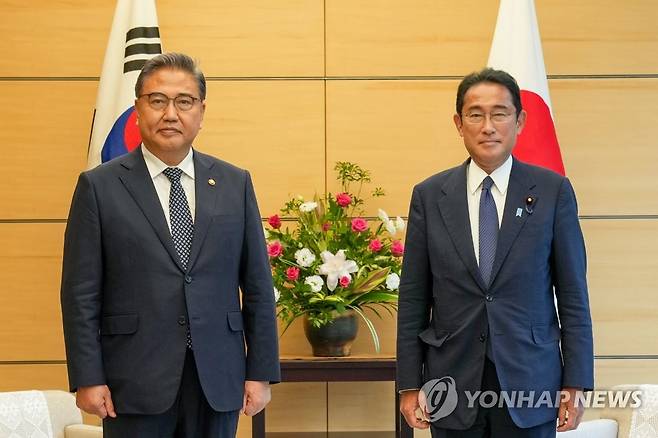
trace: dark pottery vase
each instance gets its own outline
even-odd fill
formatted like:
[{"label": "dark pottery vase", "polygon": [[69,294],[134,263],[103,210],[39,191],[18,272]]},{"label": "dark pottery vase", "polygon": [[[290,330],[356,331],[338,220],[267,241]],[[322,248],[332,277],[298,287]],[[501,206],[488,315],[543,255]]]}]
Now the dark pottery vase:
[{"label": "dark pottery vase", "polygon": [[325,357],[345,357],[350,355],[352,344],[356,337],[358,329],[358,322],[356,312],[350,311],[334,318],[331,322],[318,328],[311,325],[307,317],[304,317],[304,330],[306,337],[311,345],[314,356]]}]

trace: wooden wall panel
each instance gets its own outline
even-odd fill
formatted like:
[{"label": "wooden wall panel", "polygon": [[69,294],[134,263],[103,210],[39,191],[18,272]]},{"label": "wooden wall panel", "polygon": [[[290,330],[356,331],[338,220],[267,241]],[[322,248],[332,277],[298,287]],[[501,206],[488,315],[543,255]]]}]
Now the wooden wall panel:
[{"label": "wooden wall panel", "polygon": [[62,364],[0,364],[0,392],[9,391],[36,390],[68,390],[68,381],[66,365]]},{"label": "wooden wall panel", "polygon": [[15,224],[5,223],[0,225],[0,282],[2,286],[0,296],[0,320],[4,321],[0,326],[0,361],[64,360],[64,349],[59,295],[61,272],[61,260],[64,228],[64,224]]},{"label": "wooden wall panel", "polygon": [[[170,0],[157,2],[157,6],[163,49],[167,51],[183,51],[201,60],[204,71],[208,76],[319,76],[323,74],[323,3],[315,0],[288,0],[272,2],[266,6],[257,1],[232,1],[216,2],[207,0],[184,4]],[[0,44],[0,76],[57,76],[61,77],[100,76],[106,46],[113,17],[115,2],[106,0],[92,3],[79,1],[38,1],[28,3],[10,0],[3,0],[0,4],[0,34],[5,36]]]},{"label": "wooden wall panel", "polygon": [[658,288],[658,272],[655,267],[658,256],[658,220],[588,220],[582,222],[588,253],[588,271],[589,290],[595,337],[595,355],[632,355],[636,354],[653,355],[658,354],[658,340],[655,335],[655,329],[658,325],[658,303],[654,297]]},{"label": "wooden wall panel", "polygon": [[[486,63],[497,12],[497,2],[485,1],[476,2],[477,6],[456,2],[425,0],[413,0],[409,1],[389,0],[374,2],[366,0],[335,0],[327,2],[326,9],[327,45],[327,75],[332,76],[388,76],[457,75],[479,68]],[[472,12],[477,7],[477,13]]]},{"label": "wooden wall panel", "polygon": [[452,121],[454,110],[454,96],[457,85],[456,81],[333,81],[327,83],[327,167],[329,190],[335,193],[339,188],[333,168],[337,161],[353,161],[372,171],[372,183],[369,188],[380,186],[385,189],[388,196],[368,201],[366,214],[376,217],[378,208],[383,208],[390,216],[407,215],[412,186],[440,170],[457,165],[465,159],[467,155]]},{"label": "wooden wall panel", "polygon": [[[0,33],[3,37],[0,41],[0,76],[25,76],[29,77],[42,76],[50,77],[99,76],[101,69],[112,20],[115,2],[110,0],[92,2],[56,0],[52,1],[44,0],[25,2],[18,0],[1,0],[0,5]],[[51,110],[62,106],[42,106]]]},{"label": "wooden wall panel", "polygon": [[[286,199],[291,189],[297,189],[307,197],[324,189],[324,140],[323,91],[321,82],[307,81],[247,82],[210,82],[207,112],[203,130],[196,143],[199,149],[249,169],[252,173],[263,212],[274,214]],[[18,105],[0,109],[0,117],[16,121],[12,130],[5,130],[0,133],[0,143],[5,158],[0,165],[0,171],[12,174],[13,189],[0,191],[0,203],[6,206],[0,214],[1,219],[52,218],[66,218],[78,173],[86,168],[87,145],[97,82],[0,82],[0,91]],[[69,111],[51,111],[50,116],[35,116],[42,113],[42,108],[57,108],[63,101],[68,103]]]},{"label": "wooden wall panel", "polygon": [[272,386],[272,400],[267,409],[266,426],[268,432],[309,432],[326,430],[327,388],[327,383],[313,382],[311,383],[283,383]]},{"label": "wooden wall panel", "polygon": [[239,76],[243,77],[264,76],[322,76],[324,67],[323,1],[314,0],[280,0],[264,3],[257,0],[232,0],[219,2],[206,0],[189,3],[183,3],[173,0],[157,1],[163,47],[166,51],[182,51],[200,59],[202,68],[207,76]]},{"label": "wooden wall panel", "polygon": [[204,126],[196,143],[199,149],[247,169],[251,172],[257,193],[262,217],[277,213],[289,196],[300,194],[306,197],[312,197],[315,191],[322,192],[324,188],[324,122],[323,107],[324,95],[322,83],[315,81],[278,81],[270,82],[248,81],[210,82]]},{"label": "wooden wall panel", "polygon": [[656,97],[658,93],[658,81],[654,79],[614,80],[554,80],[550,82],[556,126],[567,174],[573,181],[578,196],[580,215],[609,214],[658,214],[658,185],[655,181],[654,163],[658,160],[658,141],[655,135]]},{"label": "wooden wall panel", "polygon": [[[468,4],[457,2],[422,0],[405,1],[389,0],[373,3],[367,0],[339,0],[327,2],[326,18],[327,26],[327,74],[331,76],[387,76],[462,75],[486,65],[496,21],[498,2],[483,0]],[[654,2],[650,0],[638,0],[628,3],[592,0],[578,1],[559,0],[548,2],[536,2],[539,25],[548,74],[655,73],[658,67],[658,59],[644,54],[658,52],[658,36],[654,30],[658,15]]]},{"label": "wooden wall panel", "polygon": [[[388,196],[370,203],[369,214],[375,215],[377,207],[383,207],[390,215],[407,214],[409,198],[414,184],[439,171],[458,164],[468,156],[452,122],[457,81],[332,81],[327,84],[327,168],[330,190],[335,192],[339,186],[333,179],[333,165],[338,160],[356,161],[373,171],[374,186],[380,185],[387,189]],[[658,81],[647,79],[629,80],[551,80],[557,128],[568,176],[573,180],[577,193],[581,215],[606,214],[656,214],[658,210],[658,185],[654,183],[652,165],[658,158],[658,147],[653,135],[654,96],[658,91]],[[619,108],[635,108],[631,111],[618,111]]]},{"label": "wooden wall panel", "polygon": [[565,0],[541,1],[535,1],[546,67],[548,74],[602,74],[655,73],[658,69],[658,57],[645,55],[658,52],[658,34],[655,30],[655,24],[658,20],[658,10],[653,0],[634,0],[627,2],[620,2],[613,0],[583,0],[576,2]]},{"label": "wooden wall panel", "polygon": [[329,424],[329,431],[395,431],[395,386],[393,382],[332,382],[329,386],[329,408],[328,412]]},{"label": "wooden wall panel", "polygon": [[66,218],[78,173],[86,167],[86,156],[97,86],[97,82],[74,82],[56,81],[52,82],[0,82],[0,93],[5,101],[13,104],[0,106],[0,118],[11,125],[11,129],[0,129],[0,150],[3,158],[0,162],[0,173],[11,176],[11,185],[0,191],[0,219]]},{"label": "wooden wall panel", "polygon": [[597,359],[595,362],[595,385],[597,389],[607,389],[617,385],[634,384],[658,384],[658,359]]}]

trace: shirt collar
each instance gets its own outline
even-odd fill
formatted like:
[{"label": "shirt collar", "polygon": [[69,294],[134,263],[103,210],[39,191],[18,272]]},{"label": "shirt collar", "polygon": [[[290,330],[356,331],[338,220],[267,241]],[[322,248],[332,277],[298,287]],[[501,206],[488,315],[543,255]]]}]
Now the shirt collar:
[{"label": "shirt collar", "polygon": [[[141,148],[147,168],[152,179],[161,174],[166,168],[171,167],[162,161],[150,151],[142,144]],[[188,153],[185,157],[176,167],[180,168],[183,172],[185,174],[193,180],[195,176],[193,154],[193,148],[190,148]]]},{"label": "shirt collar", "polygon": [[477,165],[473,159],[471,159],[468,168],[467,182],[470,193],[473,194],[479,189],[484,179],[488,176],[492,178],[496,187],[500,193],[504,195],[507,190],[513,162],[511,154],[506,161],[489,175]]}]

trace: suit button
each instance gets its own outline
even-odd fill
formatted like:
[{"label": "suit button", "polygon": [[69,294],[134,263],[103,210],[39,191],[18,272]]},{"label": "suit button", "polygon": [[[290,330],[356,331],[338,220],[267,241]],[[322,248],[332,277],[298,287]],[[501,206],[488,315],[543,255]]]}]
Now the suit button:
[{"label": "suit button", "polygon": [[191,276],[187,275],[185,277],[185,282],[188,284],[192,283],[192,279],[193,280]]},{"label": "suit button", "polygon": [[485,301],[492,302],[494,299],[495,298],[491,295],[486,295],[485,299],[487,300]]},{"label": "suit button", "polygon": [[185,325],[186,325],[186,317],[184,316],[179,316],[178,320],[178,324],[182,326]]},{"label": "suit button", "polygon": [[479,337],[479,341],[481,342],[485,342],[486,338],[486,334],[484,333],[480,333]]}]

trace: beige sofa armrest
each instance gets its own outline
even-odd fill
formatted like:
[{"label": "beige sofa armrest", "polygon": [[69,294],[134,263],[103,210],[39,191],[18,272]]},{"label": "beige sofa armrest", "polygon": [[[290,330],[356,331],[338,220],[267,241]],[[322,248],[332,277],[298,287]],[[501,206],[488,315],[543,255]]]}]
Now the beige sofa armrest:
[{"label": "beige sofa armrest", "polygon": [[54,438],[65,438],[64,431],[65,426],[73,424],[79,424],[83,422],[82,416],[80,411],[76,406],[75,396],[67,392],[58,390],[46,390],[41,392],[43,393],[47,402],[53,430]]},{"label": "beige sofa armrest", "polygon": [[66,426],[65,431],[65,438],[102,438],[103,436],[102,428],[97,426],[85,425],[81,424],[72,425]]}]

